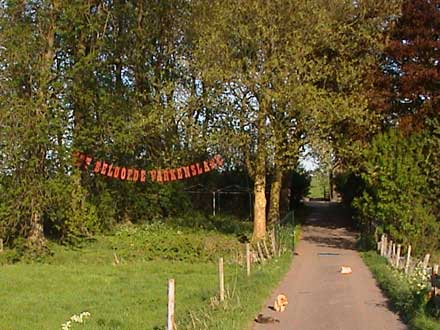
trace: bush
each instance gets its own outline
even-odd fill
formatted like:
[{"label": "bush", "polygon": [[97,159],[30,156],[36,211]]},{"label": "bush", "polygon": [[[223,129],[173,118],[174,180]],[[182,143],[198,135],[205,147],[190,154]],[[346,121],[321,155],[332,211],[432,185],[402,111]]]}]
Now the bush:
[{"label": "bush", "polygon": [[291,183],[291,187],[290,203],[293,208],[297,208],[300,204],[303,197],[308,196],[311,184],[311,176],[302,169],[298,169],[292,173]]},{"label": "bush", "polygon": [[364,187],[365,187],[364,182],[360,176],[350,171],[347,172],[335,174],[334,181],[337,191],[341,194],[342,200],[345,205],[351,206],[354,199],[362,194]]},{"label": "bush", "polygon": [[405,137],[393,129],[386,134],[378,135],[372,142],[371,146],[364,154],[362,177],[365,187],[361,196],[354,199],[353,204],[366,231],[367,235],[372,235],[372,230],[377,227],[380,232],[388,232],[394,240],[404,244],[411,244],[418,253],[430,253],[439,248],[440,223],[436,218],[434,205],[432,201],[432,186],[428,184],[429,179],[428,172],[435,165],[427,162],[427,147],[430,136],[418,135]]},{"label": "bush", "polygon": [[111,236],[104,238],[117,255],[126,260],[138,258],[145,261],[159,259],[183,261],[204,261],[209,260],[213,261],[222,256],[234,256],[242,247],[240,243],[236,238],[211,231],[207,231],[198,229],[182,228],[178,228],[167,225],[161,222],[156,222],[151,224],[138,226],[130,225],[123,225]]},{"label": "bush", "polygon": [[86,191],[79,183],[79,174],[77,173],[70,177],[58,176],[47,181],[48,190],[47,207],[44,214],[44,218],[45,232],[50,234],[51,237],[58,239],[61,243],[78,244],[83,238],[91,236],[100,230],[99,215],[95,206],[88,200]]},{"label": "bush", "polygon": [[198,228],[208,230],[215,230],[222,233],[229,234],[235,234],[239,236],[252,234],[253,222],[243,220],[231,215],[220,214],[215,216],[205,214],[198,212],[193,212],[191,213],[187,213],[181,216],[165,219],[166,223],[175,226],[194,228]]}]

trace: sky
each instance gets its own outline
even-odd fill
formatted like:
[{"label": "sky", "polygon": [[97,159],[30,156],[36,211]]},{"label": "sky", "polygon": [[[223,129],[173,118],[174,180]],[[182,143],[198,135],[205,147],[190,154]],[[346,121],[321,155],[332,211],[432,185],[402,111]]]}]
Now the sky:
[{"label": "sky", "polygon": [[302,153],[299,160],[302,167],[308,172],[316,170],[319,166],[319,162],[317,158],[313,157],[312,153],[310,148],[306,146],[304,151]]}]

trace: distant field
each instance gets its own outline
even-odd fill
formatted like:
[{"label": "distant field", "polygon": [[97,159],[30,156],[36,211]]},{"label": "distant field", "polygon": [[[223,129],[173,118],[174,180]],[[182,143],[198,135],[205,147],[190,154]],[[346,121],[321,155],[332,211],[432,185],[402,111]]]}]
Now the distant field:
[{"label": "distant field", "polygon": [[[230,262],[234,257],[229,250],[236,240],[235,235],[227,235],[206,231],[164,229],[162,234],[150,239],[146,230],[124,230],[122,234],[101,238],[82,249],[75,250],[54,246],[55,255],[46,259],[41,263],[30,264],[22,263],[0,266],[0,295],[2,299],[0,306],[0,330],[56,330],[73,315],[86,311],[92,314],[85,324],[73,324],[72,329],[105,329],[109,330],[164,329],[166,320],[167,292],[167,280],[173,277],[176,281],[176,321],[180,329],[206,329],[243,330],[260,308],[261,303],[275,286],[287,269],[291,259],[291,252],[263,267],[255,265],[251,278],[244,277],[245,269],[240,265]],[[210,307],[211,298],[216,296],[218,287],[217,264],[203,256],[196,236],[214,243],[207,248],[216,249],[214,253],[221,253],[215,245],[218,240],[224,246],[226,283],[228,301],[222,306]],[[163,249],[163,254],[176,260],[149,259],[157,253],[149,242],[154,242],[158,249]],[[113,265],[114,244],[120,246],[118,253],[121,264]],[[180,251],[182,262],[178,261],[179,251],[173,251],[183,242],[189,247]],[[179,236],[182,241],[174,245],[166,240],[176,241]],[[200,261],[193,257],[200,253]],[[144,259],[140,246],[144,246]],[[174,231],[177,236],[172,236],[170,230]]]},{"label": "distant field", "polygon": [[326,193],[328,194],[329,188],[328,178],[316,174],[312,176],[311,184],[309,192],[308,197],[313,198],[324,198]]}]

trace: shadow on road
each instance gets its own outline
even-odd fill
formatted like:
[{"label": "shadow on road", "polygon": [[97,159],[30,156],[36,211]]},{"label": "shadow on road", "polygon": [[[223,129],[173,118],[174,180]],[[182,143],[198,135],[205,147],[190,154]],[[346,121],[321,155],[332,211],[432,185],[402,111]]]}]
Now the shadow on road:
[{"label": "shadow on road", "polygon": [[347,250],[355,250],[356,246],[357,234],[353,227],[353,223],[349,211],[340,204],[336,203],[321,201],[313,201],[306,204],[310,210],[310,214],[303,229],[303,241],[310,242],[316,244],[321,247],[334,248],[339,248]]}]

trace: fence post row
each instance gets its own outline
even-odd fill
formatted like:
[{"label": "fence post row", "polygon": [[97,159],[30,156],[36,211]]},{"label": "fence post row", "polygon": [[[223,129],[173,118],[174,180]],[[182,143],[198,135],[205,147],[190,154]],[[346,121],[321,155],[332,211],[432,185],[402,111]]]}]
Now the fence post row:
[{"label": "fence post row", "polygon": [[[393,267],[399,270],[400,266],[400,262],[402,250],[402,245],[392,241],[388,239],[386,235],[382,233],[380,241],[377,242],[377,250],[380,255],[386,257],[391,265]],[[427,270],[431,270],[431,283],[433,290],[434,295],[437,295],[438,285],[439,264],[434,264],[431,269],[427,266],[429,266],[430,255],[428,252],[425,256],[422,262],[418,263],[419,266],[421,264],[423,271],[426,275]],[[410,244],[408,246],[405,264],[403,266],[405,275],[410,272],[411,262],[411,254],[412,248]]]},{"label": "fence post row", "polygon": [[[175,279],[168,279],[168,297],[167,320],[167,325],[166,330],[176,330],[175,321]],[[220,256],[218,265],[219,287],[219,299],[222,303],[225,299],[224,269],[224,259]],[[266,244],[265,240],[263,240],[263,243],[257,242],[257,255],[263,264],[265,260],[261,245],[263,245],[267,258],[271,258],[272,257]],[[252,255],[251,251],[251,247],[250,243],[245,243],[246,257],[246,270],[247,276],[250,276],[251,272]],[[274,258],[277,251],[276,236],[275,229],[270,232],[271,246],[273,253]],[[2,251],[2,241],[0,238],[0,251]],[[278,248],[280,248],[280,244],[278,244]]]}]

